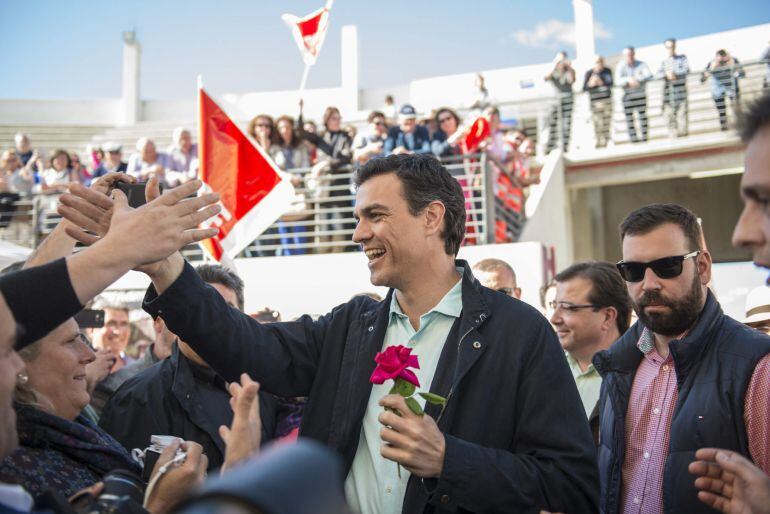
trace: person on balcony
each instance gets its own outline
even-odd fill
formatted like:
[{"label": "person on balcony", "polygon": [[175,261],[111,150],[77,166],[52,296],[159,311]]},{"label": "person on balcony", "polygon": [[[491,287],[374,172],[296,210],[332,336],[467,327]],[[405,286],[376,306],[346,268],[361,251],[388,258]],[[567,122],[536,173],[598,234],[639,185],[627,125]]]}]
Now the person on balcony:
[{"label": "person on balcony", "polygon": [[661,63],[659,75],[664,81],[663,94],[663,110],[668,109],[668,120],[670,136],[675,137],[686,136],[688,131],[688,104],[686,82],[689,71],[689,65],[687,57],[676,52],[676,42],[675,38],[668,38],[664,44],[668,54],[667,58]]},{"label": "person on balcony", "polygon": [[739,78],[744,77],[745,73],[740,65],[738,60],[732,56],[723,48],[716,52],[715,58],[709,62],[701,77],[701,83],[710,78],[711,91],[713,99],[718,112],[721,131],[728,131],[727,98],[731,100],[734,112],[739,107]]},{"label": "person on balcony", "polygon": [[545,80],[553,83],[557,98],[556,104],[551,112],[549,124],[550,128],[548,140],[546,147],[548,152],[556,147],[558,135],[561,135],[562,147],[565,152],[568,150],[570,136],[573,104],[573,94],[572,89],[576,78],[574,69],[568,59],[566,51],[560,51],[554,61],[554,69],[545,76]]},{"label": "person on balcony", "polygon": [[612,113],[612,92],[613,78],[612,71],[605,66],[604,58],[601,56],[596,56],[594,66],[590,69],[586,71],[583,86],[583,91],[588,92],[590,99],[590,104],[597,148],[605,147],[609,141]]},{"label": "person on balcony", "polygon": [[639,142],[634,117],[634,112],[638,113],[641,136],[641,141],[647,141],[648,137],[647,99],[646,94],[646,82],[651,79],[652,75],[646,63],[635,59],[635,50],[633,46],[627,46],[623,52],[623,58],[617,66],[615,75],[618,83],[624,90],[623,105],[630,140],[634,143]]}]

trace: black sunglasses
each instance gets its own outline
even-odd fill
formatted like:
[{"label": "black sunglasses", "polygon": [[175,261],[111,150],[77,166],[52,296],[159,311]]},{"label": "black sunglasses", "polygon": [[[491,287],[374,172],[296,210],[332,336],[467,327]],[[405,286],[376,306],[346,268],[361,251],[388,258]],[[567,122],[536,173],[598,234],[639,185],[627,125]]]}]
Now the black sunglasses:
[{"label": "black sunglasses", "polygon": [[640,262],[631,262],[619,261],[616,266],[625,281],[635,283],[643,280],[647,268],[651,268],[657,276],[662,279],[669,279],[677,277],[682,273],[684,260],[697,256],[701,252],[696,250],[687,254],[679,256],[670,256],[644,263]]}]

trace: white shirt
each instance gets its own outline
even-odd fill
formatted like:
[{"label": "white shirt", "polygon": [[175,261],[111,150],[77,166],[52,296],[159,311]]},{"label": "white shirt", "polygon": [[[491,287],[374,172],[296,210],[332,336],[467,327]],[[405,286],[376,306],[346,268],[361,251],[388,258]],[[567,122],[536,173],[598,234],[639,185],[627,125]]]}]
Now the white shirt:
[{"label": "white shirt", "polygon": [[[401,514],[407,483],[411,474],[402,466],[399,479],[396,463],[386,459],[380,455],[381,440],[380,435],[381,425],[377,418],[383,409],[377,402],[388,393],[393,384],[389,381],[380,385],[373,385],[365,412],[357,450],[345,484],[346,496],[353,511],[363,514]],[[393,295],[390,308],[390,317],[383,344],[383,350],[390,346],[401,345],[413,348],[413,353],[418,356],[420,368],[413,370],[421,383],[417,391],[429,391],[444,344],[456,319],[462,311],[462,277],[435,307],[420,318],[419,330],[415,331]],[[415,393],[414,397],[423,408],[425,401]],[[457,268],[460,275],[465,271],[461,268]]]}]

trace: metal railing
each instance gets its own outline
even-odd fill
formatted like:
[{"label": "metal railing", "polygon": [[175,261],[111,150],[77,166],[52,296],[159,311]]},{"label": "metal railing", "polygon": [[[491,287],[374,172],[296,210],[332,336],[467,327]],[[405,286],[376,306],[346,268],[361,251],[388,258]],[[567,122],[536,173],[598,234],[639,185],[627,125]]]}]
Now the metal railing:
[{"label": "metal railing", "polygon": [[[355,194],[351,186],[354,170],[346,167],[316,177],[309,168],[288,170],[297,183],[295,200],[289,211],[247,247],[240,256],[251,257],[358,251],[359,245],[352,241],[356,221],[353,215]],[[503,241],[515,241],[523,226],[523,195],[519,209],[499,199],[495,188],[499,173],[484,154],[474,154],[447,160],[443,164],[462,186],[466,205],[466,237],[463,245],[486,244]],[[56,212],[58,194],[39,194],[6,203],[0,217],[0,239],[35,248],[61,219]],[[196,261],[204,259],[202,251],[197,245],[190,245],[182,251],[189,260]]]},{"label": "metal railing", "polygon": [[[567,152],[621,144],[718,132],[733,129],[743,106],[763,93],[769,87],[766,78],[767,62],[755,61],[713,70],[708,75],[702,71],[691,71],[676,85],[653,75],[633,90],[614,85],[606,98],[583,91],[556,95],[547,101],[547,113],[539,137],[546,142],[545,153],[559,146]],[[618,79],[613,70],[613,79],[616,84]]]}]

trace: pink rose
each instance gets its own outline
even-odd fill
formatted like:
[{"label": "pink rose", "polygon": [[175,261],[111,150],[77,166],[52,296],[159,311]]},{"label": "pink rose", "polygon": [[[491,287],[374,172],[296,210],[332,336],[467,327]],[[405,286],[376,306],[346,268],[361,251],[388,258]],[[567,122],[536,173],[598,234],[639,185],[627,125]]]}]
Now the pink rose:
[{"label": "pink rose", "polygon": [[409,368],[419,369],[417,356],[411,355],[412,349],[400,345],[387,347],[384,352],[378,353],[375,358],[377,365],[369,381],[375,384],[381,384],[390,379],[394,380],[400,378],[418,387],[420,386],[418,379],[414,373]]}]

